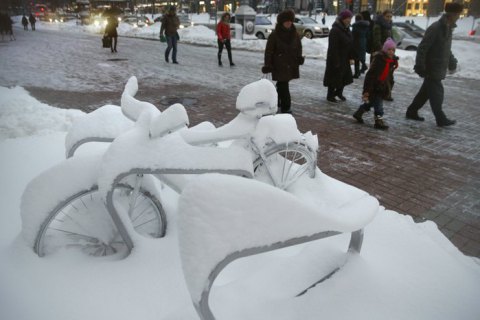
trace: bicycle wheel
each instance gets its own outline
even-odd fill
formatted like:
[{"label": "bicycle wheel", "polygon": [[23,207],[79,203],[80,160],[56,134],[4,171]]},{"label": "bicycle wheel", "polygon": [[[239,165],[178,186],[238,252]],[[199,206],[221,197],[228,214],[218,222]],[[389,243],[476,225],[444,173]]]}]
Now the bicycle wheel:
[{"label": "bicycle wheel", "polygon": [[291,142],[287,143],[266,145],[264,152],[264,158],[259,157],[254,161],[253,166],[255,175],[255,179],[271,184],[283,190],[285,190],[293,183],[299,179],[302,175],[306,174],[313,178],[315,174],[316,162],[316,152],[312,150],[307,146],[298,142]]},{"label": "bicycle wheel", "polygon": [[[35,241],[34,251],[40,256],[48,255],[62,248],[75,248],[86,254],[94,256],[106,256],[127,251],[126,245],[122,240],[106,208],[96,185],[90,189],[76,193],[60,204],[53,210],[40,228]],[[133,210],[129,210],[129,205],[132,201],[133,188],[125,183],[116,187],[114,193],[114,202],[117,210],[125,210],[130,213],[130,219],[135,230],[141,235],[152,238],[164,237],[166,229],[166,217],[162,206],[156,197],[141,188],[134,202],[135,204]]]}]

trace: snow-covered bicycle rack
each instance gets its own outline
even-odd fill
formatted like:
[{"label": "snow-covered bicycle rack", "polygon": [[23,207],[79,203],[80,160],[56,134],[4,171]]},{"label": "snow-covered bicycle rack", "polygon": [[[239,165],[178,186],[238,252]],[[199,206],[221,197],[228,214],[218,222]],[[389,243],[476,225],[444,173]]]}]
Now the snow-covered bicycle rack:
[{"label": "snow-covered bicycle rack", "polygon": [[[198,178],[185,189],[180,199],[179,208],[179,234],[180,252],[186,281],[194,306],[202,320],[216,319],[209,305],[209,297],[215,280],[226,266],[238,259],[329,237],[344,233],[351,233],[347,256],[361,251],[363,237],[363,229],[374,217],[378,210],[378,200],[359,190],[354,199],[347,199],[341,206],[318,209],[302,202],[293,195],[267,185],[259,183],[254,180],[242,179],[231,176],[210,175]],[[320,280],[303,291],[300,295],[338,271],[343,266],[339,265],[328,273]],[[207,184],[213,188],[199,191],[199,187]],[[250,201],[237,201],[239,194]],[[228,190],[220,195],[212,190]],[[275,199],[275,204],[263,199]],[[217,207],[212,211],[212,205]]]}]

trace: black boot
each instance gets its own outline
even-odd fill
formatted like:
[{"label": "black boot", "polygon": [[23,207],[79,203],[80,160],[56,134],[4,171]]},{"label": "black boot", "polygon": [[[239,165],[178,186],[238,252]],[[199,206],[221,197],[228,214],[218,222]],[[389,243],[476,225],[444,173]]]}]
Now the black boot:
[{"label": "black boot", "polygon": [[389,128],[383,120],[382,116],[375,116],[375,122],[374,127],[375,129],[386,130]]},{"label": "black boot", "polygon": [[327,101],[334,103],[338,103],[340,101],[335,98],[335,89],[332,87],[328,87],[327,96]]},{"label": "black boot", "polygon": [[353,77],[353,78],[358,79],[360,75],[360,62],[357,60],[355,60],[354,67],[354,72],[355,70]]},{"label": "black boot", "polygon": [[418,121],[424,121],[425,119],[425,118],[418,115],[418,112],[415,112],[407,109],[406,114],[406,119]]},{"label": "black boot", "polygon": [[353,116],[357,121],[359,123],[364,123],[364,121],[362,117],[365,112],[365,111],[362,106],[360,106],[357,111],[353,114]]},{"label": "black boot", "polygon": [[456,120],[451,120],[447,118],[444,119],[446,120],[441,121],[437,121],[437,126],[442,127],[450,126],[455,124],[456,122]]}]

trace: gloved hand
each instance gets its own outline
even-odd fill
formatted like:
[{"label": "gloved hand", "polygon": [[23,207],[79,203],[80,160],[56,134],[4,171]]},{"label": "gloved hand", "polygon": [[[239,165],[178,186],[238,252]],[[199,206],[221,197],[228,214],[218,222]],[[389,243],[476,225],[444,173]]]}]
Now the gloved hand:
[{"label": "gloved hand", "polygon": [[362,96],[362,100],[364,103],[368,103],[369,101],[369,94],[370,93],[366,92],[365,93],[364,92]]},{"label": "gloved hand", "polygon": [[271,73],[273,70],[273,68],[269,66],[263,66],[261,70],[263,74],[264,72],[264,74]]},{"label": "gloved hand", "polygon": [[422,66],[416,65],[414,66],[414,70],[420,77],[424,78],[426,74],[426,71],[424,67]]},{"label": "gloved hand", "polygon": [[298,58],[298,61],[299,65],[303,65],[305,61],[305,57],[303,56],[302,56]]}]

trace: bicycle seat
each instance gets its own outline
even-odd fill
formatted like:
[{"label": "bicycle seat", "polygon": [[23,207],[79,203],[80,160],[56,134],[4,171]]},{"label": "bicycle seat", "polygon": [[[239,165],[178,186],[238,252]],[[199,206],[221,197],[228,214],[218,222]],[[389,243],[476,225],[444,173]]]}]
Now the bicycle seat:
[{"label": "bicycle seat", "polygon": [[241,113],[259,118],[266,115],[276,114],[278,106],[278,99],[275,86],[269,81],[265,79],[261,79],[261,80],[251,83],[243,87],[237,97],[236,104],[236,109],[240,111]]},{"label": "bicycle seat", "polygon": [[153,138],[161,137],[166,134],[171,133],[189,125],[189,118],[184,106],[181,104],[177,103],[172,105],[163,112],[153,118],[150,124],[150,137]]},{"label": "bicycle seat", "polygon": [[137,121],[141,114],[143,112],[148,110],[156,114],[161,112],[152,104],[148,102],[138,100],[134,98],[138,90],[138,82],[136,76],[130,77],[125,86],[124,92],[122,93],[121,102],[121,109],[123,114],[128,118],[133,121]]}]

